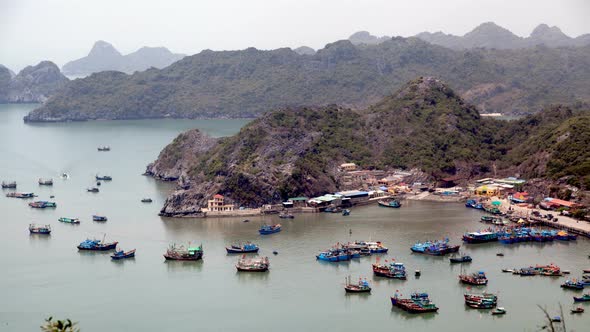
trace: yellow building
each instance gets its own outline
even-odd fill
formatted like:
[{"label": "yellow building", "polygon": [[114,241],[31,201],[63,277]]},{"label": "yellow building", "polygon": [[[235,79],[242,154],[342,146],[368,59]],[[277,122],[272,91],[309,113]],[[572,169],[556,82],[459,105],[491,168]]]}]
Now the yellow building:
[{"label": "yellow building", "polygon": [[475,194],[483,196],[499,196],[501,193],[503,189],[495,185],[484,185],[477,187],[475,190]]},{"label": "yellow building", "polygon": [[233,211],[234,209],[234,205],[232,204],[225,204],[224,200],[224,196],[220,195],[221,194],[217,194],[213,196],[213,198],[214,199],[208,200],[208,208],[207,206],[208,211],[215,212],[222,212]]}]

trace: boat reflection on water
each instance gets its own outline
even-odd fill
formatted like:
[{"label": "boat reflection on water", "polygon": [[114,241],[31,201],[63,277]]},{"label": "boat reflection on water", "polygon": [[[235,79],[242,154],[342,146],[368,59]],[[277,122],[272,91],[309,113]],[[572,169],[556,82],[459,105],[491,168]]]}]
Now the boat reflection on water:
[{"label": "boat reflection on water", "polygon": [[203,266],[203,259],[195,261],[187,261],[169,260],[165,260],[163,262],[166,266],[168,272],[172,273],[172,272],[201,271]]}]

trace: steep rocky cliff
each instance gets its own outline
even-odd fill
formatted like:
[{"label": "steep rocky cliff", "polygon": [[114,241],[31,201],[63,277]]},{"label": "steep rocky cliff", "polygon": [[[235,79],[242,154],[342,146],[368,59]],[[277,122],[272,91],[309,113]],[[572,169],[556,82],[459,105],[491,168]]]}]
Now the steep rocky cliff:
[{"label": "steep rocky cliff", "polygon": [[48,98],[56,93],[66,85],[69,80],[62,74],[59,69],[54,63],[48,61],[44,61],[34,66],[29,66],[21,70],[15,77],[5,66],[0,66],[0,102],[5,103],[40,103],[45,102]]}]

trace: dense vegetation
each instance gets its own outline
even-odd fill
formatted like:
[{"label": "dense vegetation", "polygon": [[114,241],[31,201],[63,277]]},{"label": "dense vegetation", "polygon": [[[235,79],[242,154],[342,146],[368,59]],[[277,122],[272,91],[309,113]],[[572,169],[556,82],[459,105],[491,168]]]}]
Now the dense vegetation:
[{"label": "dense vegetation", "polygon": [[173,169],[183,178],[184,189],[172,195],[163,210],[164,214],[176,215],[179,207],[186,207],[186,196],[191,198],[190,206],[201,206],[207,197],[219,192],[244,206],[254,206],[298,195],[314,196],[338,190],[342,175],[337,166],[344,162],[355,162],[364,168],[401,169],[418,168],[435,178],[442,178],[452,175],[468,178],[490,174],[494,167],[499,174],[549,178],[571,176],[579,181],[587,181],[590,175],[588,145],[590,138],[590,115],[581,108],[554,107],[517,121],[507,121],[482,118],[475,107],[464,102],[454,91],[437,79],[427,77],[415,80],[407,84],[395,94],[362,111],[356,111],[332,105],[320,108],[294,108],[267,113],[243,128],[237,135],[216,141],[207,149],[186,148],[199,134],[182,134],[164,150],[157,161],[148,168],[153,175]]},{"label": "dense vegetation", "polygon": [[161,70],[151,69],[131,75],[111,72],[103,72],[73,81],[44,105],[27,116],[28,121],[147,118],[168,117],[188,118],[201,117],[255,117],[274,108],[309,106],[324,106],[334,103],[355,109],[362,109],[399,89],[405,82],[421,75],[436,76],[453,85],[459,95],[487,112],[494,111],[520,113],[536,112],[549,102],[558,103],[590,100],[590,47],[552,48],[541,46],[527,49],[511,50],[477,49],[457,51],[430,44],[416,38],[394,38],[377,45],[354,45],[348,41],[337,41],[311,55],[301,55],[289,49],[262,51],[251,48],[240,51],[206,51],[187,57]]}]

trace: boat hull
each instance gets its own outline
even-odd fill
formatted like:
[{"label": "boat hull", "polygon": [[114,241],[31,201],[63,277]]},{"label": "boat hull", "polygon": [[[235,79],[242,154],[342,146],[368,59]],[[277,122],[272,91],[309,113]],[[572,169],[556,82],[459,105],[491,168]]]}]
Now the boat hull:
[{"label": "boat hull", "polygon": [[251,249],[238,249],[226,247],[226,250],[228,254],[232,254],[249,253],[257,253],[259,250],[259,248]]},{"label": "boat hull", "polygon": [[370,287],[366,288],[362,288],[354,285],[349,285],[344,287],[346,293],[369,293],[371,292],[371,288]]},{"label": "boat hull", "polygon": [[114,250],[116,247],[118,243],[119,242],[114,242],[108,244],[96,246],[97,247],[86,247],[78,246],[76,247],[80,250],[87,251],[103,251]]},{"label": "boat hull", "polygon": [[247,268],[236,266],[237,271],[240,272],[266,272],[270,269],[268,267],[258,268]]}]

